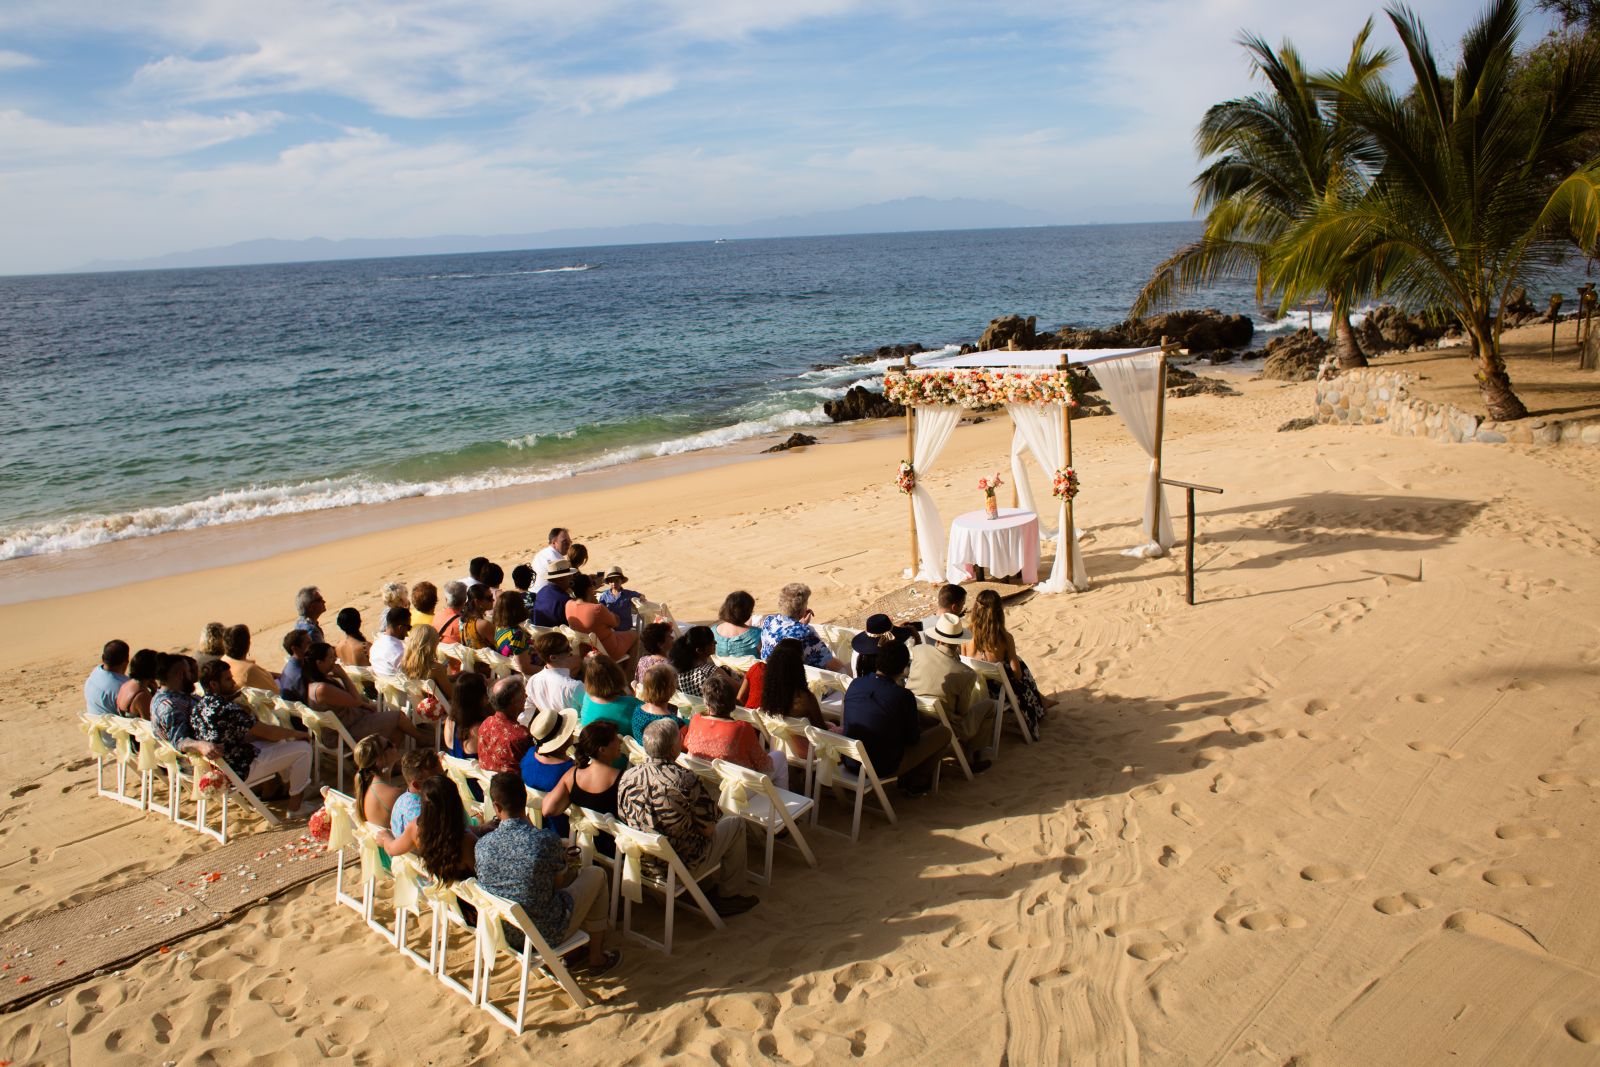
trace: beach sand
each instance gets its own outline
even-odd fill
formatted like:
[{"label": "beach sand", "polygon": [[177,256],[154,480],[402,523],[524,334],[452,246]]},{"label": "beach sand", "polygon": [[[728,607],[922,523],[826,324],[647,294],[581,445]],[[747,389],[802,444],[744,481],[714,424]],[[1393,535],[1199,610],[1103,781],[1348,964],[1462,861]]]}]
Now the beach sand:
[{"label": "beach sand", "polygon": [[[718,933],[682,910],[672,958],[630,942],[615,974],[588,984],[598,1003],[582,1014],[546,986],[530,997],[530,1033],[518,1039],[388,948],[333,897],[326,878],[131,966],[0,1018],[0,1061],[61,1063],[564,1062],[837,1063],[851,1058],[948,1063],[1591,1063],[1600,1052],[1600,940],[1592,893],[1600,865],[1600,717],[1594,710],[1600,654],[1600,457],[1592,450],[1442,445],[1392,438],[1381,428],[1275,429],[1308,410],[1311,385],[1247,382],[1244,396],[1170,403],[1167,474],[1226,488],[1200,500],[1199,605],[1184,604],[1181,559],[1132,560],[1145,458],[1112,417],[1074,424],[1091,592],[1029,599],[1009,613],[1023,655],[1062,704],[1034,747],[1009,732],[996,767],[969,784],[950,768],[939,796],[900,804],[897,827],[869,813],[860,843],[814,831],[819,870],[784,855],[760,906]],[[748,587],[765,607],[785,581],[808,580],[819,618],[845,621],[904,582],[906,505],[889,483],[904,444],[884,437],[447,518],[111,589],[3,607],[0,923],[43,913],[207,851],[209,839],[95,798],[76,717],[81,680],[107,636],[157,648],[191,644],[206,620],[248,621],[262,650],[276,649],[299,585],[317,582],[332,605],[371,609],[385,580],[456,577],[474,554],[515,561],[559,522],[682,619],[708,617],[728,590]],[[946,515],[979,507],[976,476],[1005,463],[1008,421],[961,427],[929,483]],[[827,803],[824,824],[848,828],[838,805]]]}]

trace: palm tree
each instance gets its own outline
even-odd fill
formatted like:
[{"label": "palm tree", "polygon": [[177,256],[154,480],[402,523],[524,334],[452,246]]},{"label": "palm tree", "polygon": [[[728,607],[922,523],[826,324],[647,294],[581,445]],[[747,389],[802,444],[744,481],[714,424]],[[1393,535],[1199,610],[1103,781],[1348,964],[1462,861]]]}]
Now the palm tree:
[{"label": "palm tree", "polygon": [[[1212,106],[1195,133],[1199,158],[1213,160],[1192,183],[1197,191],[1195,212],[1206,212],[1204,234],[1159,265],[1136,299],[1130,314],[1140,316],[1181,289],[1192,289],[1228,276],[1255,275],[1258,301],[1268,291],[1269,263],[1281,239],[1298,220],[1325,204],[1357,197],[1379,162],[1369,141],[1342,115],[1337,94],[1329,93],[1306,69],[1297,51],[1287,42],[1276,51],[1258,36],[1244,35],[1240,41],[1271,90]],[[1356,270],[1328,277],[1318,296],[1328,298],[1334,310],[1331,333],[1341,367],[1366,366],[1349,321],[1349,309],[1368,290],[1370,279]],[[1387,51],[1369,52],[1365,44],[1373,26],[1370,19],[1355,39],[1341,80],[1363,85],[1376,79],[1392,58]]]},{"label": "palm tree", "polygon": [[1403,97],[1381,82],[1331,78],[1325,87],[1339,95],[1342,107],[1383,154],[1385,164],[1360,200],[1327,204],[1295,225],[1271,262],[1268,281],[1288,298],[1323,291],[1329,276],[1354,259],[1383,278],[1385,291],[1415,307],[1448,308],[1472,339],[1485,410],[1495,420],[1520,418],[1528,413],[1512,387],[1499,344],[1504,305],[1514,290],[1579,249],[1593,250],[1600,231],[1600,157],[1590,155],[1574,168],[1574,148],[1600,126],[1600,43],[1579,41],[1555,57],[1543,92],[1533,95],[1517,91],[1515,45],[1521,18],[1516,0],[1495,0],[1463,40],[1461,59],[1451,75],[1440,74],[1421,21],[1403,5],[1388,9],[1417,82]]}]

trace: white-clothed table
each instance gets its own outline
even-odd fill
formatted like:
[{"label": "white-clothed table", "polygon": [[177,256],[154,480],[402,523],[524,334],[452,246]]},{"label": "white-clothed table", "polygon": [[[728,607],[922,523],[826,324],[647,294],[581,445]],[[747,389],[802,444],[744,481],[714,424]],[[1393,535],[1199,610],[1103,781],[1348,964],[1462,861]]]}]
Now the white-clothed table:
[{"label": "white-clothed table", "polygon": [[1040,542],[1038,516],[1034,512],[1016,508],[1000,508],[996,519],[991,520],[983,509],[957,516],[952,522],[947,552],[948,566],[947,580],[957,582],[973,578],[972,567],[981,566],[992,576],[1003,576],[1020,573],[1023,582],[1030,585],[1037,582]]}]

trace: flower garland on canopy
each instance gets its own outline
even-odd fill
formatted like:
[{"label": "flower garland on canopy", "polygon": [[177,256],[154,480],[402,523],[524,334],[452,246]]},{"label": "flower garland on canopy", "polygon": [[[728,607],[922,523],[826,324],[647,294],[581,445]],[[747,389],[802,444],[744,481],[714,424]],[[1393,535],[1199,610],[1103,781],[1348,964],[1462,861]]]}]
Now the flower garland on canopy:
[{"label": "flower garland on canopy", "polygon": [[910,495],[914,490],[916,482],[914,469],[910,461],[906,460],[901,462],[895,482],[897,488],[902,494]]},{"label": "flower garland on canopy", "polygon": [[1010,371],[993,371],[977,369],[890,372],[885,378],[884,396],[889,400],[909,407],[955,405],[971,409],[984,408],[1007,404],[1062,404],[1075,408],[1081,387],[1078,376],[1069,372],[1056,371],[1038,374]]}]

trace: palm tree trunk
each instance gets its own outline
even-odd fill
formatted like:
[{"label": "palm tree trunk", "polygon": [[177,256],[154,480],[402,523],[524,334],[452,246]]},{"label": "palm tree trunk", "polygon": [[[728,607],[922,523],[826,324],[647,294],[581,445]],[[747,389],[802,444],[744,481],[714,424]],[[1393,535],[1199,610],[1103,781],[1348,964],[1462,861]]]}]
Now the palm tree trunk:
[{"label": "palm tree trunk", "polygon": [[1496,422],[1524,418],[1528,413],[1526,407],[1514,391],[1498,346],[1493,325],[1486,321],[1473,324],[1470,331],[1476,348],[1480,367],[1477,377],[1488,417]]},{"label": "palm tree trunk", "polygon": [[1333,316],[1333,326],[1335,354],[1340,371],[1366,367],[1369,363],[1357,340],[1348,314],[1343,307],[1336,305]]}]

